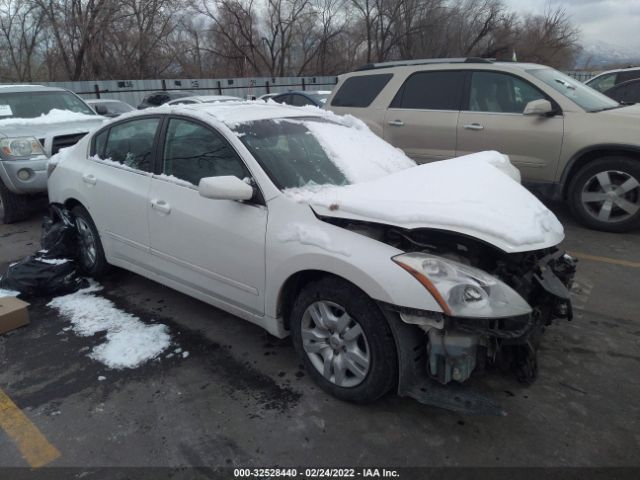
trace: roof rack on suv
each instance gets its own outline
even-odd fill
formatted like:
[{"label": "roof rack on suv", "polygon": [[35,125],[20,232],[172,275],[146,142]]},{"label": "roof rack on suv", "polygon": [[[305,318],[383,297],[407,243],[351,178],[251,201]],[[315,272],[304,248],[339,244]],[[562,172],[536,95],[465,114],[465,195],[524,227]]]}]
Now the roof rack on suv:
[{"label": "roof rack on suv", "polygon": [[366,64],[356,69],[355,71],[360,71],[404,66],[451,63],[493,63],[493,59],[474,57],[463,57],[461,58],[443,58],[427,59],[405,60],[393,61],[377,63],[372,63]]}]

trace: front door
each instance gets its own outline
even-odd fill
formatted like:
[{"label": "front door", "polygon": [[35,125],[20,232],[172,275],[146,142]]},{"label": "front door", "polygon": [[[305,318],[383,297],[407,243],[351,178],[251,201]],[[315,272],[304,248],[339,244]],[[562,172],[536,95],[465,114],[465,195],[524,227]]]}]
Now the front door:
[{"label": "front door", "polygon": [[404,83],[386,112],[384,123],[384,140],[401,149],[418,163],[455,157],[456,139],[456,129],[464,85],[464,71],[426,71],[412,74]]},{"label": "front door", "polygon": [[162,173],[151,180],[148,207],[151,253],[155,257],[154,270],[169,280],[256,314],[264,313],[265,261],[265,239],[267,219],[267,207],[256,203],[208,199],[200,196],[197,189],[200,179],[207,177],[233,175],[242,179],[250,177],[248,169],[230,144],[217,132],[201,123],[173,116],[168,122],[162,148]]},{"label": "front door", "polygon": [[564,125],[563,116],[559,113],[552,116],[524,116],[523,112],[528,102],[540,99],[549,99],[538,88],[518,77],[504,73],[475,71],[471,75],[468,105],[458,118],[457,156],[488,150],[496,150],[509,156],[512,163],[520,170],[524,181],[553,182],[562,145]]}]

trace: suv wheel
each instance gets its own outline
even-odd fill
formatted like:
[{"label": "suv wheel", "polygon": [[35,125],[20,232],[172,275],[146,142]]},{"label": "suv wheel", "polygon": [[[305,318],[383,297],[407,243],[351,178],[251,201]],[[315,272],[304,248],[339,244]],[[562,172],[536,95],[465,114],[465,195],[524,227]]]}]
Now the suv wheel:
[{"label": "suv wheel", "polygon": [[573,213],[578,220],[585,225],[594,229],[612,232],[625,232],[640,226],[640,161],[625,157],[605,157],[594,161],[581,168],[572,180],[569,186],[569,203]]},{"label": "suv wheel", "polygon": [[375,303],[365,294],[354,286],[340,279],[326,277],[308,284],[297,297],[291,313],[291,326],[293,342],[297,352],[308,373],[324,390],[341,399],[358,403],[364,403],[374,401],[391,390],[395,384],[397,372],[397,359],[394,340],[386,320]]},{"label": "suv wheel", "polygon": [[87,274],[93,277],[100,277],[108,271],[109,267],[105,257],[104,252],[97,229],[87,210],[83,207],[78,205],[72,209],[72,214],[75,220],[76,226],[78,233],[78,247],[79,245],[78,259],[83,271]]},{"label": "suv wheel", "polygon": [[13,223],[27,218],[30,212],[29,201],[30,197],[26,195],[19,195],[11,192],[0,179],[0,222],[6,224]]}]

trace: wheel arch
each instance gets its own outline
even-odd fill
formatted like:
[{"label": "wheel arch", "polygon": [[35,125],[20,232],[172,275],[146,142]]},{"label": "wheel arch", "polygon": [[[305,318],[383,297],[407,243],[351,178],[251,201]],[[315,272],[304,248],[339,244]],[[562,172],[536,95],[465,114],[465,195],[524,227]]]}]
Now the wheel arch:
[{"label": "wheel arch", "polygon": [[592,161],[601,158],[611,156],[623,156],[633,158],[640,161],[640,146],[627,145],[621,144],[602,144],[588,147],[581,150],[574,155],[567,164],[560,179],[561,191],[561,198],[566,201],[571,180],[577,173],[580,169]]},{"label": "wheel arch", "polygon": [[344,277],[328,271],[317,269],[308,269],[296,272],[289,276],[281,286],[278,292],[276,306],[277,316],[281,316],[284,328],[290,331],[290,314],[297,296],[305,286],[312,282],[321,278],[332,277],[347,282],[366,294],[358,285]]}]

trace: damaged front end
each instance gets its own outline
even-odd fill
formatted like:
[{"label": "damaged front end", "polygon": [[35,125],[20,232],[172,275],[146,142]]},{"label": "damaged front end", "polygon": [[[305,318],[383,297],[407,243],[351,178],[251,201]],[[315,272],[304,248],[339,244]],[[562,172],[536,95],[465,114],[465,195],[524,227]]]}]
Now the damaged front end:
[{"label": "damaged front end", "polygon": [[467,380],[473,373],[494,367],[512,370],[520,382],[531,383],[537,376],[537,351],[544,328],[557,319],[572,320],[572,307],[569,293],[576,268],[576,260],[555,247],[521,253],[507,253],[475,238],[451,232],[428,229],[402,229],[379,224],[331,219],[333,223],[384,242],[406,252],[392,259],[421,282],[442,308],[442,312],[423,311],[390,304],[381,304],[396,336],[401,368],[399,394],[415,397],[431,397],[430,401],[423,402],[460,410],[460,402],[469,404],[469,397],[447,395],[433,388],[434,381],[425,386],[421,382],[425,376],[449,388]]}]

